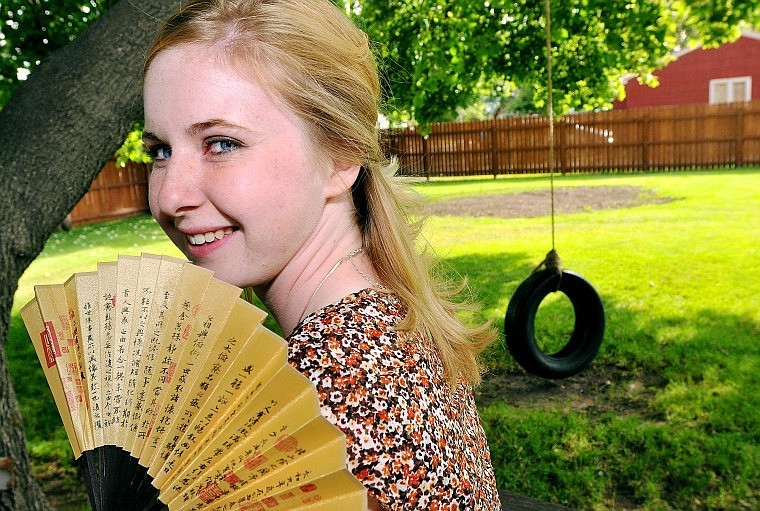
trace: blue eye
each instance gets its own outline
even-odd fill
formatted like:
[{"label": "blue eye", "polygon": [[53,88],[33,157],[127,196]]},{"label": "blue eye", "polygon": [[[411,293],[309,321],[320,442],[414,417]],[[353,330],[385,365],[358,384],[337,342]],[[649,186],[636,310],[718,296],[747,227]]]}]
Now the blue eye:
[{"label": "blue eye", "polygon": [[161,161],[165,160],[171,157],[171,147],[163,145],[159,145],[154,147],[150,148],[148,152],[151,158],[154,162]]},{"label": "blue eye", "polygon": [[222,139],[212,139],[207,142],[207,149],[209,153],[214,154],[219,154],[231,152],[240,147],[240,143],[230,139],[224,138]]}]

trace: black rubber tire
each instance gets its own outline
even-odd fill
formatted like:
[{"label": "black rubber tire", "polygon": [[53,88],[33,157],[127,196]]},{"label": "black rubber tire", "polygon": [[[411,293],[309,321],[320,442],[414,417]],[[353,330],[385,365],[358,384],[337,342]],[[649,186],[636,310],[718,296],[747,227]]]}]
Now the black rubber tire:
[{"label": "black rubber tire", "polygon": [[[554,270],[545,269],[532,274],[518,287],[509,303],[505,318],[505,336],[510,353],[527,372],[548,379],[561,379],[577,374],[587,367],[597,355],[603,339],[605,326],[605,316],[603,304],[598,294],[591,284],[578,274],[567,270],[562,271],[561,276]],[[535,338],[534,327],[536,315],[539,306],[546,296],[557,291],[564,293],[570,300],[574,308],[575,318],[574,329],[570,339],[562,349],[553,354],[546,354],[539,347]]]}]

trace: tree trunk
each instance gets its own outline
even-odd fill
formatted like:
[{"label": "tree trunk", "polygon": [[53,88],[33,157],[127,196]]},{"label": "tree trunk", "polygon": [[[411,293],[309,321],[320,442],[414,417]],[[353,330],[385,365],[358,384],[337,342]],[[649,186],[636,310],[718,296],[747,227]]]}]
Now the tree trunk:
[{"label": "tree trunk", "polygon": [[159,24],[180,3],[163,0],[121,0],[72,43],[56,52],[39,66],[0,112],[0,307],[0,483],[4,472],[11,475],[10,483],[0,485],[0,511],[46,510],[50,507],[32,475],[18,406],[7,369],[5,347],[13,298],[20,276],[41,251],[47,239],[86,191],[97,173],[120,145],[132,124],[142,117],[141,75],[143,55],[150,44]]}]

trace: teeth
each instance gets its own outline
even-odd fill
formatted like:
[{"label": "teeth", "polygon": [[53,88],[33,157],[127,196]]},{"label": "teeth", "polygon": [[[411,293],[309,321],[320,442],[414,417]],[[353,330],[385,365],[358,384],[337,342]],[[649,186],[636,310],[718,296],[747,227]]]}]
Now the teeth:
[{"label": "teeth", "polygon": [[216,240],[221,240],[225,236],[232,233],[232,228],[227,228],[223,229],[220,229],[213,231],[191,235],[188,235],[187,238],[190,244],[195,245],[200,245],[206,243],[210,243]]}]

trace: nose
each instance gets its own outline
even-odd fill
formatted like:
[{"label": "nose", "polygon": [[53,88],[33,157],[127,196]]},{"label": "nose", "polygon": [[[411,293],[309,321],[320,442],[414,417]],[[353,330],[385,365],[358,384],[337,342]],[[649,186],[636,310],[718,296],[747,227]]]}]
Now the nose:
[{"label": "nose", "polygon": [[184,157],[175,151],[168,162],[160,166],[155,166],[151,173],[149,183],[149,203],[151,211],[156,218],[160,215],[165,216],[177,217],[198,207],[204,202],[205,198],[201,185],[202,181],[201,168],[199,164],[193,161],[191,157]]}]

